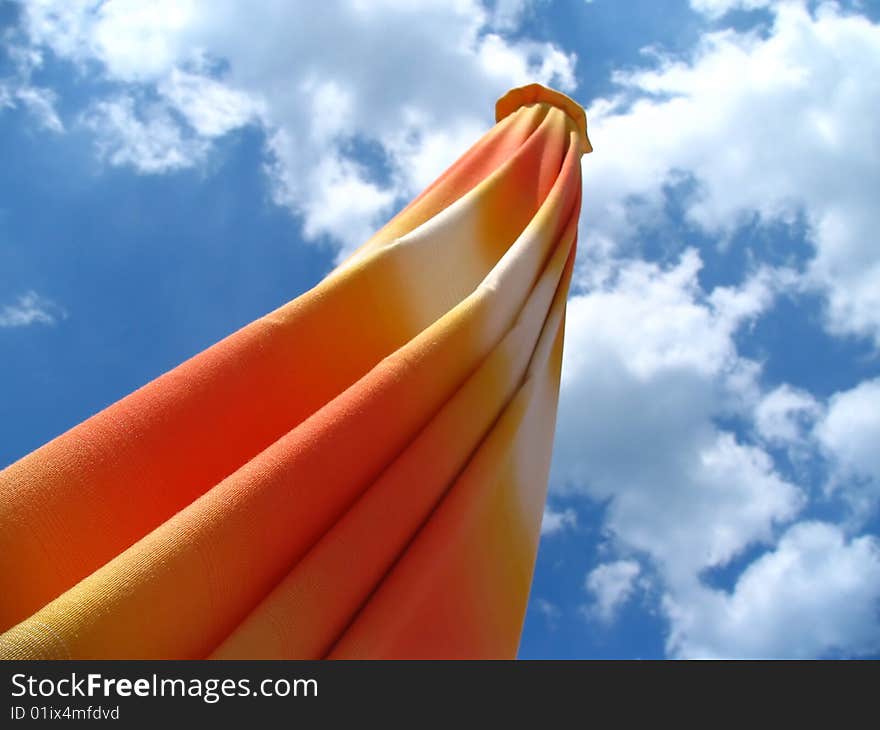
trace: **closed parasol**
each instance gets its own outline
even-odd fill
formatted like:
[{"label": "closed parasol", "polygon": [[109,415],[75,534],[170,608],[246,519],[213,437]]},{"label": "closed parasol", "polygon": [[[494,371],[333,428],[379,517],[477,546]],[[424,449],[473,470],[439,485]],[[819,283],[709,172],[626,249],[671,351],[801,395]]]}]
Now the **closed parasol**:
[{"label": "closed parasol", "polygon": [[517,652],[536,555],[551,454],[560,376],[566,297],[574,261],[581,192],[580,157],[589,150],[584,111],[569,98],[535,84],[510,91],[496,105],[497,124],[448,170],[316,287],[216,344],[0,472],[0,632],[0,656],[7,658],[505,658]]}]

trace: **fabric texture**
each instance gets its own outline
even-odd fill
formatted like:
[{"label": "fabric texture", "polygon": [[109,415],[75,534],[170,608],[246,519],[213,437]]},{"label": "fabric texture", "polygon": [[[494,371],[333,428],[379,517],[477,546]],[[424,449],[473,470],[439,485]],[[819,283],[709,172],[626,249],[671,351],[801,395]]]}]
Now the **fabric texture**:
[{"label": "fabric texture", "polygon": [[510,91],[496,107],[497,124],[425,191],[312,290],[252,323],[97,414],[0,472],[0,632],[0,658],[513,658],[518,647],[538,544],[556,416],[566,299],[575,253],[581,189],[580,157],[590,149],[583,109],[559,93],[534,85]]}]

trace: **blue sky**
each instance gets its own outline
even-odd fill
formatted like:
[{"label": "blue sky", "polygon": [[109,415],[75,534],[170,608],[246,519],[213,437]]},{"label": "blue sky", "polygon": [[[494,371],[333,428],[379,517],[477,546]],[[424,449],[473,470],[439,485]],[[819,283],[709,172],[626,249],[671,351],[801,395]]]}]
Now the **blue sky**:
[{"label": "blue sky", "polygon": [[284,3],[57,2],[0,2],[0,353],[0,466],[13,461],[239,327],[311,287],[345,254],[423,187],[491,125],[494,100],[509,87],[537,79],[566,91],[587,108],[595,153],[584,159],[584,202],[579,260],[569,306],[562,394],[548,508],[520,654],[526,658],[744,656],[838,657],[880,655],[880,294],[879,214],[874,199],[880,186],[880,4],[752,0],[420,2]]}]

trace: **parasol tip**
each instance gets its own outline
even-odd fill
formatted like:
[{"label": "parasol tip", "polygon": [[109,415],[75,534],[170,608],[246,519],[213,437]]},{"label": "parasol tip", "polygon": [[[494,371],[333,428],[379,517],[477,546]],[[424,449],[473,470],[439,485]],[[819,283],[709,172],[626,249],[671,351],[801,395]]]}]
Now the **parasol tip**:
[{"label": "parasol tip", "polygon": [[566,95],[537,83],[533,83],[524,86],[511,89],[496,102],[496,123],[500,121],[521,107],[536,103],[547,103],[563,110],[575,123],[581,133],[582,154],[591,153],[593,149],[587,134],[587,121],[586,114],[582,106]]}]

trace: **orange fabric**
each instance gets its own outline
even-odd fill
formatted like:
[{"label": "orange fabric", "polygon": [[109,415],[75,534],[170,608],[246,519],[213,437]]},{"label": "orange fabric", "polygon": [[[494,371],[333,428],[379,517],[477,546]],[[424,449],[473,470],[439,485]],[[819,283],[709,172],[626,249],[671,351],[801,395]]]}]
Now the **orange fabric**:
[{"label": "orange fabric", "polygon": [[548,90],[508,115],[420,196],[315,288],[227,338],[0,472],[0,631],[0,657],[96,658],[515,656],[536,552],[555,418],[565,300],[573,261],[580,200],[580,156],[587,147],[586,128]]}]

